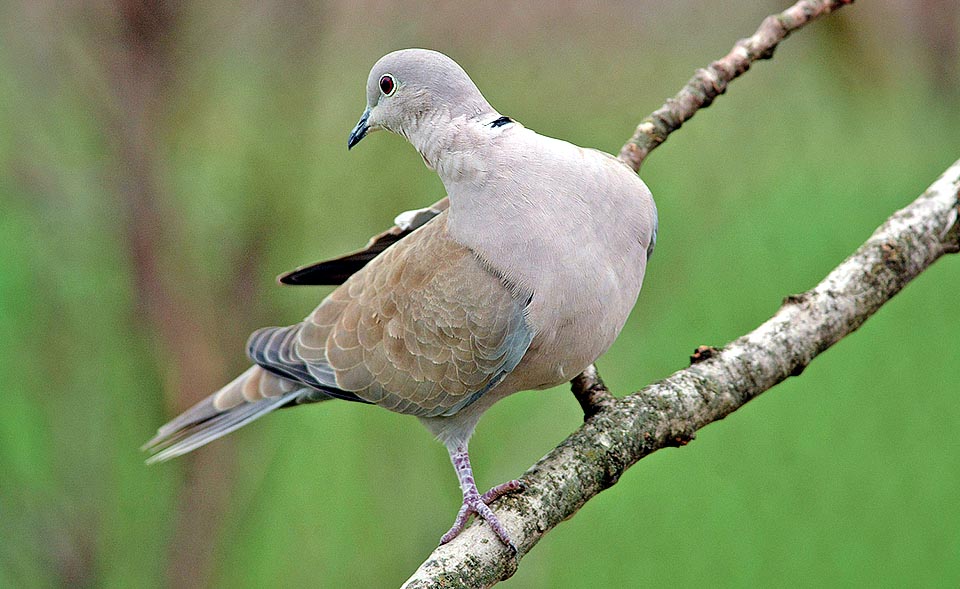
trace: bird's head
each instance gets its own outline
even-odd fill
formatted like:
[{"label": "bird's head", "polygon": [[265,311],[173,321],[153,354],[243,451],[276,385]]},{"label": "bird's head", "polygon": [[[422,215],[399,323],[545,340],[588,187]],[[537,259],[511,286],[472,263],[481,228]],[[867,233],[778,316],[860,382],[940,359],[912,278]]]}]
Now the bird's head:
[{"label": "bird's head", "polygon": [[463,69],[453,60],[439,52],[422,49],[406,49],[389,53],[376,62],[369,75],[366,90],[366,110],[348,138],[348,148],[352,148],[371,131],[385,129],[406,137],[416,145],[426,139],[424,126],[435,128],[440,117],[450,121],[460,118],[476,118],[495,112]]}]

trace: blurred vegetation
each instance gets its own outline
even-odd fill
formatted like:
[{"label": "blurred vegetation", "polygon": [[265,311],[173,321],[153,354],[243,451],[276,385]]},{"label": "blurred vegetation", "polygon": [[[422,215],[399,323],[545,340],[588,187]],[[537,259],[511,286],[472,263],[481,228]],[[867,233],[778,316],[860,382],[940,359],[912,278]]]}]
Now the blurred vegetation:
[{"label": "blurred vegetation", "polygon": [[[332,403],[279,413],[175,463],[147,468],[137,449],[160,424],[244,368],[243,343],[253,327],[298,321],[328,291],[277,287],[273,278],[284,270],[357,247],[402,210],[426,205],[444,194],[439,182],[402,139],[379,133],[348,154],[345,139],[363,108],[366,71],[381,54],[407,45],[437,48],[459,60],[498,109],[540,132],[616,153],[639,119],[786,1],[730,5],[702,1],[512,4],[485,2],[187,2],[138,5],[134,0],[63,3],[15,0],[0,7],[0,375],[0,587],[91,586],[396,586],[428,555],[453,518],[461,498],[445,452],[414,419],[359,405]],[[652,586],[955,585],[960,581],[960,450],[956,371],[960,358],[960,266],[949,257],[925,273],[857,332],[792,379],[701,434],[691,446],[654,454],[545,539],[523,562],[512,587]],[[659,203],[661,236],[639,305],[616,346],[598,363],[607,382],[621,395],[682,368],[697,344],[721,345],[767,319],[785,295],[812,287],[893,211],[911,201],[960,154],[957,5],[937,0],[861,2],[796,34],[653,154],[642,172]],[[578,406],[564,390],[516,395],[493,408],[481,422],[471,447],[480,487],[515,477],[580,424]]]}]

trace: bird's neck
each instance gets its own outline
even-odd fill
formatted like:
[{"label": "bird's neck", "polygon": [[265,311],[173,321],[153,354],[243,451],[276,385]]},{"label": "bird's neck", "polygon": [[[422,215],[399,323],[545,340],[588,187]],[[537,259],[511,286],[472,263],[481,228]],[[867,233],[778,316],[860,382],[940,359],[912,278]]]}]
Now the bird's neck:
[{"label": "bird's neck", "polygon": [[426,115],[418,121],[413,130],[406,134],[410,142],[418,151],[429,168],[436,171],[446,186],[463,182],[468,177],[480,171],[473,156],[479,147],[491,140],[494,130],[488,124],[501,116],[487,104],[486,108],[467,114],[453,115],[446,112],[436,112]]}]

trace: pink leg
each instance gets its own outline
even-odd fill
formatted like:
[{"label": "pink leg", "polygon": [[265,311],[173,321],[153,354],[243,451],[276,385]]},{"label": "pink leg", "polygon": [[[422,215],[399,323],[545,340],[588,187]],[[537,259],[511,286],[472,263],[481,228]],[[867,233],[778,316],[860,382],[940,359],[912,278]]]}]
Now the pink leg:
[{"label": "pink leg", "polygon": [[463,493],[463,502],[452,528],[440,539],[440,545],[445,544],[455,538],[464,528],[470,516],[475,514],[484,519],[504,544],[516,555],[517,550],[503,525],[488,506],[489,503],[505,494],[524,490],[523,484],[517,480],[508,481],[489,490],[481,496],[478,491],[474,479],[466,447],[458,447],[450,450],[451,460],[457,473]]}]

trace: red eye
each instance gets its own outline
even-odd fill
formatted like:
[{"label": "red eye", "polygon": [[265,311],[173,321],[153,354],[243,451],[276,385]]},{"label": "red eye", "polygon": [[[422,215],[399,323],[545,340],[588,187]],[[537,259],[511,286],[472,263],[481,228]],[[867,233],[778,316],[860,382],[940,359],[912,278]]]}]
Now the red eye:
[{"label": "red eye", "polygon": [[396,86],[394,79],[391,75],[387,74],[381,77],[379,81],[379,85],[380,89],[385,96],[390,96],[394,91]]}]

